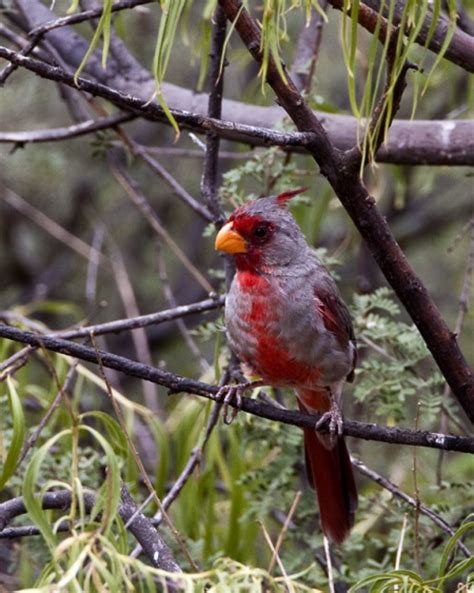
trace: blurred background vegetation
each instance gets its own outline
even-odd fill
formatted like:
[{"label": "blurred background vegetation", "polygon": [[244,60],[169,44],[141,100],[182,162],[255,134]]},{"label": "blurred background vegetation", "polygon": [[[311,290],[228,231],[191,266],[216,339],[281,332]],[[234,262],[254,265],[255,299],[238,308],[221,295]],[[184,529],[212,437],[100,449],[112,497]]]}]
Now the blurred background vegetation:
[{"label": "blurred background vegetation", "polygon": [[[150,226],[115,179],[105,157],[118,138],[113,130],[75,139],[24,146],[0,145],[0,317],[7,311],[56,331],[89,320],[95,323],[159,310],[205,298],[206,292]],[[354,387],[346,388],[345,407],[347,418],[457,433],[467,424],[456,403],[444,394],[444,383],[405,313],[399,310],[390,290],[375,291],[387,285],[333,193],[310,157],[222,141],[219,165],[223,206],[228,214],[240,200],[295,186],[309,186],[308,194],[292,210],[309,240],[336,274],[346,302],[351,305],[361,350],[361,364]],[[220,425],[212,434],[200,466],[171,507],[170,514],[200,570],[214,569],[223,581],[241,591],[253,590],[257,567],[267,569],[273,553],[265,539],[262,523],[274,542],[299,490],[303,492],[279,553],[287,574],[299,574],[295,581],[320,589],[327,589],[326,561],[312,492],[305,481],[300,430],[240,414],[231,426]],[[390,222],[394,234],[452,328],[456,322],[469,252],[473,195],[472,170],[462,167],[376,165],[366,172],[366,183]],[[400,567],[427,578],[435,578],[449,535],[368,479],[359,477],[360,507],[352,537],[334,552],[335,577],[341,586],[394,569],[398,546],[401,550]],[[109,372],[109,383],[130,402],[122,406],[126,424],[159,496],[163,497],[181,472],[203,432],[211,405],[204,400],[181,394],[168,397],[165,389]],[[2,501],[55,480],[71,485],[71,466],[75,466],[82,487],[98,490],[110,461],[91,433],[81,435],[76,449],[71,434],[54,443],[47,440],[70,426],[75,415],[98,410],[115,415],[97,367],[79,365],[74,388],[46,425],[40,439],[0,492]],[[473,510],[474,467],[467,455],[389,445],[352,440],[350,450],[366,464],[442,515],[456,530]],[[228,358],[220,314],[211,313],[184,320],[199,353],[190,350],[176,322],[147,328],[145,343],[126,333],[98,338],[100,348],[215,384]],[[217,292],[223,292],[223,263],[213,250],[213,232],[139,158],[127,156],[127,167],[171,236]],[[38,351],[9,383],[0,384],[0,464],[5,461],[15,429],[11,411],[12,389],[20,395],[26,431],[33,432],[58,392],[71,363],[62,356]],[[71,116],[58,86],[19,68],[1,90],[0,117],[2,132],[70,126]],[[122,126],[135,141],[157,150],[153,156],[199,201],[204,151],[185,130],[176,143],[171,127],[139,120]],[[309,101],[332,113],[350,113],[345,66],[340,41],[342,14],[329,8]],[[466,72],[445,60],[434,71],[425,94],[417,99],[416,119],[473,118],[473,83]],[[7,590],[47,583],[52,570],[50,551],[41,536],[0,542],[0,579]],[[197,90],[203,50],[202,2],[194,2],[175,40],[166,81]],[[255,65],[235,35],[229,42],[224,97],[268,106],[274,102],[272,91],[262,95]],[[151,67],[160,12],[158,4],[121,12],[114,19],[115,30],[142,64]],[[128,446],[109,437],[123,479],[138,503],[148,493]],[[289,42],[282,45],[285,62],[290,65],[305,15],[301,9],[287,14]],[[72,239],[55,237],[55,225],[106,255],[96,271],[92,258],[78,252]],[[51,443],[35,485],[26,485],[25,469],[42,443]],[[424,56],[425,73],[412,74],[398,117],[410,117],[416,76],[425,81],[432,57]],[[472,312],[467,313],[460,341],[468,360],[474,362]],[[360,81],[364,80],[370,36],[360,33],[357,53]],[[165,527],[165,536],[186,572],[193,570]],[[0,343],[2,360],[20,348],[4,339]],[[85,22],[76,29],[90,40],[93,29]],[[65,14],[70,3],[57,0],[55,14]],[[100,418],[84,420],[104,432]],[[413,48],[412,61],[420,60],[424,50]],[[293,408],[293,395],[283,394],[286,405]],[[158,509],[152,500],[145,512],[151,515]],[[79,552],[70,549],[66,568]],[[97,558],[107,566],[104,552],[96,550]],[[27,515],[15,524],[31,524]],[[18,316],[15,323],[30,327]]]}]

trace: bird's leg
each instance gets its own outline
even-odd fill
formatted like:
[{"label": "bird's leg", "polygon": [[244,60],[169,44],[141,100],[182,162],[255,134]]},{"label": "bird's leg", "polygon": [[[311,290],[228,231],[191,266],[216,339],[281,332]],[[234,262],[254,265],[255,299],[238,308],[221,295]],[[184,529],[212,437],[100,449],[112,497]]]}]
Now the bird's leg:
[{"label": "bird's leg", "polygon": [[[216,395],[216,400],[223,404],[223,419],[225,424],[231,424],[235,418],[242,405],[242,397],[245,391],[264,385],[263,381],[255,381],[253,382],[239,383],[235,385],[225,385],[220,388]],[[232,410],[229,416],[229,405],[233,404]]]},{"label": "bird's leg", "polygon": [[330,388],[327,388],[330,401],[330,406],[329,410],[323,413],[316,423],[315,428],[318,431],[323,426],[327,424],[329,432],[328,435],[320,435],[325,442],[327,441],[330,448],[334,447],[337,441],[337,439],[343,435],[343,419],[341,410],[338,401],[334,396]]}]

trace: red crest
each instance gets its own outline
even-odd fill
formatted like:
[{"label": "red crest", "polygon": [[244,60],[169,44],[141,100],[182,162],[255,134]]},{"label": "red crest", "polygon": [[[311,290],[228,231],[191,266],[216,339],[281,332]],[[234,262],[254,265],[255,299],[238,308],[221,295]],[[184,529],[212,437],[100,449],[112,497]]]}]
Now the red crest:
[{"label": "red crest", "polygon": [[290,190],[283,192],[276,196],[276,199],[277,203],[280,207],[284,207],[289,200],[290,200],[297,195],[307,191],[309,188],[305,187],[303,188],[299,188],[295,190]]}]

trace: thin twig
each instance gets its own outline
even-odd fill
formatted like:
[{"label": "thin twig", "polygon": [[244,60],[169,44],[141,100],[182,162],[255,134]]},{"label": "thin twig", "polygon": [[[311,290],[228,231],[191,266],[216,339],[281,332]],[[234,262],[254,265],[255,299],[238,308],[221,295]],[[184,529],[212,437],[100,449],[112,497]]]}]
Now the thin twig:
[{"label": "thin twig", "polygon": [[[142,147],[147,153],[161,156],[179,158],[196,158],[201,159],[205,158],[205,152],[201,150],[185,148],[161,146],[142,146]],[[231,151],[219,150],[219,159],[238,160],[247,160],[254,157],[257,153],[256,150],[242,151],[236,151],[238,150]]]},{"label": "thin twig", "polygon": [[[421,572],[420,540],[420,534],[419,530],[420,522],[420,511],[421,505],[420,492],[418,482],[418,466],[417,449],[413,447],[413,464],[412,469],[415,506],[414,519],[414,543],[415,561],[418,571]],[[416,406],[415,425],[415,430],[418,430],[420,413],[420,402],[418,401]]]},{"label": "thin twig", "polygon": [[[118,333],[122,332],[159,324],[195,314],[199,314],[221,308],[224,304],[224,296],[216,296],[215,298],[211,298],[187,305],[180,305],[173,308],[157,312],[130,318],[120,319],[99,324],[91,325],[74,329],[61,330],[47,333],[48,337],[57,337],[65,339],[71,339],[87,337],[92,333],[97,336],[112,333]],[[15,318],[10,316],[8,311],[0,311],[0,319],[7,321],[15,321]],[[41,332],[45,329],[34,327]]]},{"label": "thin twig", "polygon": [[14,192],[4,186],[0,190],[0,198],[2,199],[12,207],[31,220],[38,226],[62,243],[90,262],[91,254],[96,258],[100,265],[105,265],[106,259],[103,254],[96,252],[93,247],[71,233],[29,203]]},{"label": "thin twig", "polygon": [[262,530],[265,539],[269,547],[272,552],[272,557],[275,557],[279,568],[285,581],[286,581],[288,591],[292,591],[291,585],[289,582],[288,575],[279,555],[277,551],[274,546],[270,536],[263,522],[264,521],[258,521]]},{"label": "thin twig", "polygon": [[195,212],[205,220],[209,222],[213,220],[213,216],[207,207],[195,200],[184,188],[157,160],[152,158],[148,153],[149,151],[142,146],[132,141],[131,142],[131,149],[133,154],[140,157],[145,163],[169,185],[177,197],[180,199]]},{"label": "thin twig", "polygon": [[[186,464],[178,478],[174,483],[172,487],[162,501],[162,507],[167,511],[177,498],[185,485],[201,462],[202,458],[203,452],[208,442],[212,432],[218,421],[221,407],[220,403],[216,402],[213,406],[208,420],[204,435],[201,442],[198,446],[194,447]],[[163,515],[159,509],[152,519],[153,525],[159,525],[163,519]],[[138,557],[141,552],[141,547],[137,546],[132,552],[130,557]],[[145,508],[151,501],[151,495],[141,504],[140,509]]]},{"label": "thin twig", "polygon": [[[119,248],[109,235],[109,250],[114,279],[127,317],[137,317],[139,314],[138,304],[133,286],[130,280],[124,260]],[[131,332],[131,337],[137,358],[149,365],[153,364],[151,353],[146,332],[144,328],[138,328]],[[158,413],[159,409],[156,386],[146,381],[142,381],[142,388],[145,405],[154,413]]]},{"label": "thin twig", "polygon": [[[205,372],[209,370],[210,366],[206,359],[205,359],[195,341],[189,331],[183,319],[180,316],[175,322],[189,350],[197,361],[202,371]],[[176,307],[177,305],[176,299],[171,288],[168,276],[165,262],[160,245],[157,246],[157,259],[158,273],[163,293],[167,302],[170,307]]]},{"label": "thin twig", "polygon": [[403,518],[402,524],[400,532],[399,543],[397,547],[396,557],[395,559],[394,570],[399,570],[400,568],[401,558],[403,550],[404,540],[406,532],[407,524],[407,513],[404,513]]},{"label": "thin twig", "polygon": [[101,253],[102,244],[104,239],[105,231],[104,225],[100,224],[95,226],[92,244],[92,251],[87,269],[86,280],[86,299],[89,309],[89,314],[92,312],[95,304],[97,291],[97,283],[99,263],[98,259],[96,256],[97,253]]},{"label": "thin twig", "polygon": [[286,517],[277,539],[272,557],[267,571],[271,574],[273,571],[277,557],[287,531],[291,522],[293,516],[299,503],[302,493],[301,491],[297,491],[294,499],[290,509]]},{"label": "thin twig", "polygon": [[28,345],[16,352],[12,355],[0,363],[0,373],[9,367],[15,364],[20,360],[27,359],[32,352],[36,349]]},{"label": "thin twig", "polygon": [[108,160],[113,173],[115,177],[135,205],[140,211],[145,219],[156,233],[168,246],[200,286],[208,293],[214,293],[213,287],[191,261],[174,240],[161,222],[156,212],[151,206],[135,180],[130,177],[120,160],[113,151],[108,151]]},{"label": "thin twig", "polygon": [[323,537],[323,543],[326,560],[328,583],[330,593],[335,593],[335,588],[333,568],[331,554],[329,541],[325,534]]},{"label": "thin twig", "polygon": [[[395,496],[414,508],[416,508],[417,504],[416,500],[401,490],[392,482],[364,464],[361,460],[351,456],[351,462],[356,469],[362,474],[368,477],[380,486],[390,492]],[[454,535],[455,531],[443,518],[430,508],[420,503],[419,512],[427,517],[434,523],[450,536]],[[457,540],[457,545],[466,557],[471,557],[471,553],[461,541]]]},{"label": "thin twig", "polygon": [[[50,31],[55,29],[80,23],[86,21],[95,19],[103,14],[103,7],[98,7],[98,8],[87,10],[65,17],[59,18],[36,27],[29,32],[29,36],[34,37],[41,36]],[[153,0],[120,0],[112,4],[111,11],[114,12],[128,9],[153,2]]]},{"label": "thin twig", "polygon": [[[213,26],[211,40],[211,48],[209,70],[208,74],[209,94],[207,116],[220,121],[222,113],[222,103],[224,83],[224,71],[222,67],[225,63],[225,46],[227,18],[223,8],[217,5],[213,18]],[[212,213],[214,221],[218,227],[224,222],[223,212],[219,203],[217,191],[218,183],[218,169],[220,138],[213,130],[206,132],[206,149],[201,180],[201,193],[208,208]]]},{"label": "thin twig", "polygon": [[0,36],[4,38],[9,41],[20,49],[22,49],[27,43],[24,37],[20,35],[2,23],[0,23]]},{"label": "thin twig", "polygon": [[30,436],[24,444],[17,463],[19,465],[24,459],[30,450],[36,443],[42,431],[55,411],[59,406],[66,393],[71,393],[74,386],[78,361],[74,359],[69,369],[63,384],[33,433]]},{"label": "thin twig", "polygon": [[17,145],[15,148],[23,148],[26,144],[35,143],[53,142],[67,140],[96,132],[113,127],[131,121],[137,117],[135,114],[119,112],[110,116],[106,116],[95,120],[91,119],[70,126],[58,128],[38,130],[14,132],[0,132],[0,143],[13,143]]},{"label": "thin twig", "polygon": [[11,364],[4,370],[0,374],[0,384],[8,378],[12,376],[27,364],[28,360],[28,357],[20,357],[15,363]]}]

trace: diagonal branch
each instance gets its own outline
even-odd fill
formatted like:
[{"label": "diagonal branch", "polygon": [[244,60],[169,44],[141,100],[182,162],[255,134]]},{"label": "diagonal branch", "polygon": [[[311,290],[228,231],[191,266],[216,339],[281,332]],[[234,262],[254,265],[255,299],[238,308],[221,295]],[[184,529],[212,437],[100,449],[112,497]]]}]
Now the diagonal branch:
[{"label": "diagonal branch", "polygon": [[[168,388],[170,393],[186,392],[216,401],[219,387],[181,376],[164,370],[140,363],[124,357],[71,342],[67,340],[40,335],[24,331],[5,325],[0,324],[0,337],[63,354],[96,364],[100,363],[107,368],[111,368],[137,378],[148,380]],[[474,438],[419,431],[381,426],[373,424],[353,421],[344,421],[344,435],[370,440],[454,451],[474,453]],[[236,403],[229,403],[233,407],[237,407],[246,412],[267,419],[297,426],[314,428],[319,416],[306,414],[290,410],[282,409],[247,398],[243,398],[240,408]],[[320,427],[321,432],[327,432],[327,427]]]},{"label": "diagonal branch", "polygon": [[[180,127],[198,133],[215,132],[219,137],[256,146],[281,146],[288,150],[305,153],[305,149],[311,138],[310,134],[295,132],[281,132],[270,128],[282,118],[281,108],[252,106],[229,100],[223,101],[223,116],[232,117],[232,121],[212,119],[202,115],[201,97],[173,85],[163,84],[164,92],[172,103],[183,109],[170,109]],[[474,165],[474,121],[405,121],[395,120],[387,140],[376,155],[378,162],[390,162],[399,164],[454,165]],[[170,125],[167,116],[157,104],[149,101],[152,90],[147,94],[142,90],[146,86],[142,81],[139,85],[117,80],[117,89],[99,82],[95,70],[90,79],[80,77],[76,85],[72,74],[57,66],[52,66],[44,62],[24,56],[0,45],[0,58],[6,59],[47,79],[62,83],[76,90],[82,90],[103,98],[119,107],[145,119]],[[354,117],[343,115],[321,114],[320,119],[330,138],[339,149],[346,150],[353,146],[357,136],[357,123]],[[194,112],[187,111],[192,103]]]},{"label": "diagonal branch", "polygon": [[[351,456],[351,462],[358,471],[363,475],[369,478],[383,488],[389,491],[396,497],[413,507],[418,508],[420,513],[426,516],[439,527],[451,536],[456,532],[441,516],[428,507],[421,504],[412,497],[401,490],[392,482],[364,464],[361,460]],[[470,552],[462,542],[458,539],[457,545],[467,557],[471,557]]]},{"label": "diagonal branch", "polygon": [[[42,36],[46,33],[55,29],[64,27],[95,19],[101,16],[103,12],[103,6],[87,10],[86,10],[68,16],[55,19],[38,26],[33,29],[29,32],[29,36],[32,37]],[[124,10],[151,3],[154,0],[120,0],[113,3],[111,9],[112,12]]]}]

